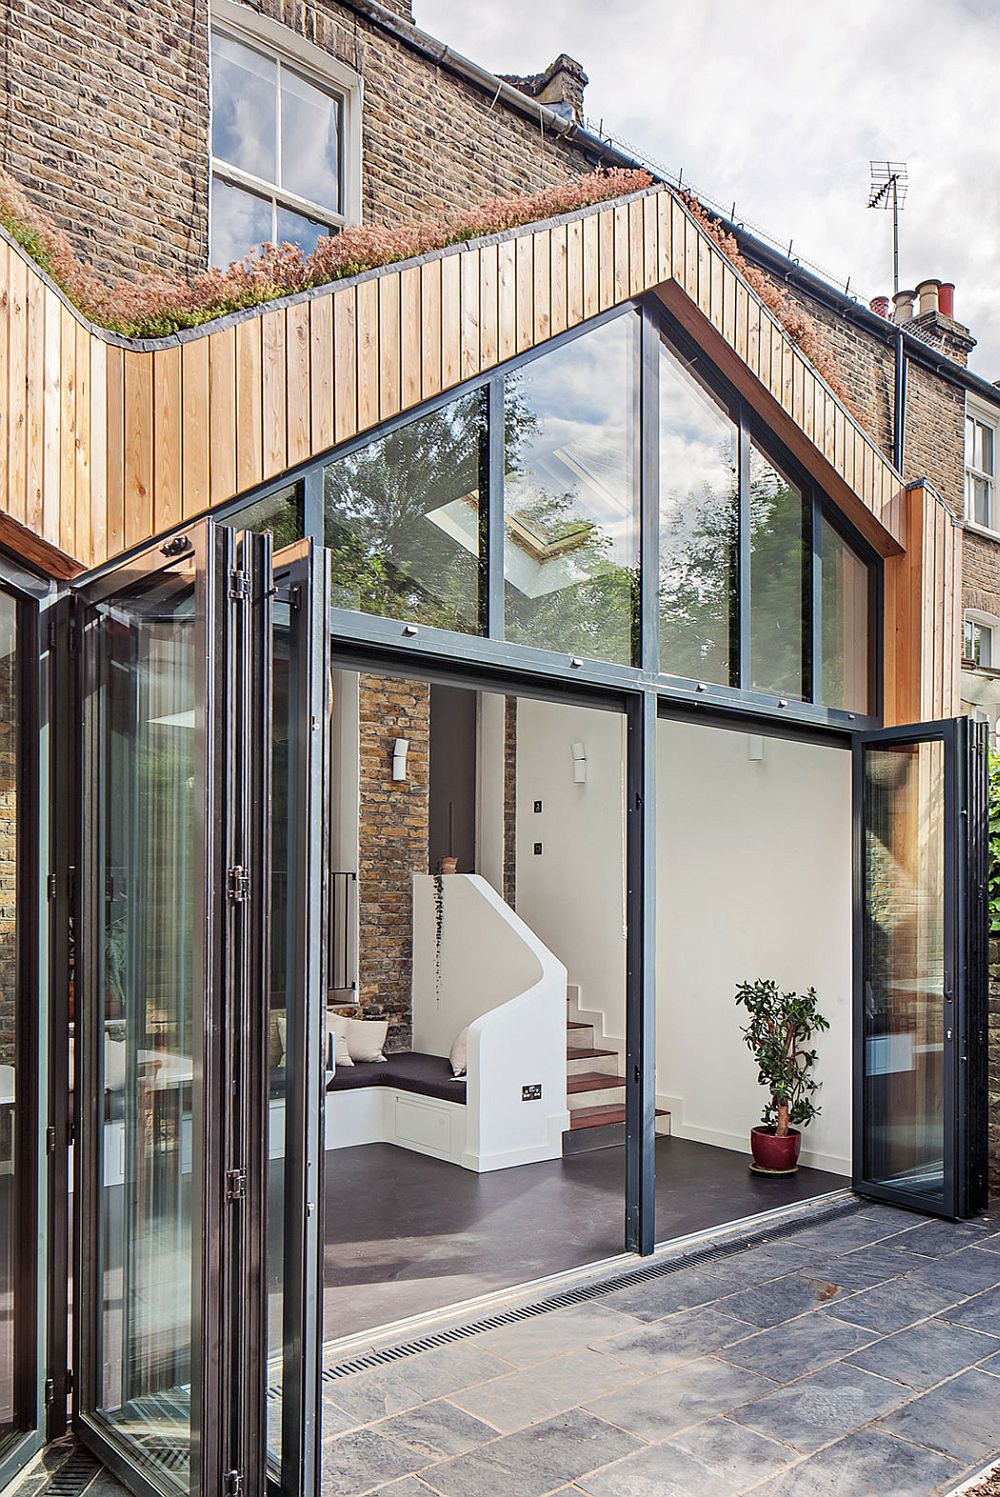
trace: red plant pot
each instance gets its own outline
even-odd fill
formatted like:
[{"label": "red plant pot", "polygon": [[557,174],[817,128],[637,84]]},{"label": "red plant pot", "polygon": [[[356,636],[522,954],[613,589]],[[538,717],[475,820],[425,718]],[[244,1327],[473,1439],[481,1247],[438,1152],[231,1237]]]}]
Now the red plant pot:
[{"label": "red plant pot", "polygon": [[754,1163],[758,1169],[773,1172],[791,1173],[797,1168],[801,1145],[801,1132],[791,1128],[786,1136],[777,1136],[772,1125],[759,1125],[752,1128],[750,1135],[751,1150]]}]

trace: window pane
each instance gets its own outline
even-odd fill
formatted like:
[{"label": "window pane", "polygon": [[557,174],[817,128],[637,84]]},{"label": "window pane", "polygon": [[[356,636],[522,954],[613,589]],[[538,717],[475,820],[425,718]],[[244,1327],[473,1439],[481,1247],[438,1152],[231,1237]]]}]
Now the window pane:
[{"label": "window pane", "polygon": [[300,486],[295,484],[253,502],[226,517],[223,523],[232,527],[257,533],[270,532],[273,537],[273,548],[277,551],[301,538],[304,533],[302,494]]},{"label": "window pane", "polygon": [[978,636],[977,664],[981,667],[989,669],[993,664],[992,658],[993,628],[987,625],[979,625],[977,630]]},{"label": "window pane", "polygon": [[669,674],[732,685],[736,665],[735,630],[739,511],[738,480],[738,428],[672,352],[660,344],[660,665]]},{"label": "window pane", "polygon": [[319,241],[330,234],[330,227],[326,224],[279,206],[277,213],[277,227],[276,236],[278,244],[288,242],[299,246],[307,256],[316,246]]},{"label": "window pane", "polygon": [[293,71],[283,67],[281,81],[281,186],[288,191],[334,211],[340,211],[339,151],[341,107],[338,98],[312,85]]},{"label": "window pane", "polygon": [[486,436],[486,394],[478,390],[408,424],[329,465],[324,472],[325,543],[332,553],[333,602],[336,606],[468,632],[479,630],[480,562],[480,476]]},{"label": "window pane", "polygon": [[864,714],[870,713],[869,650],[869,568],[825,518],[821,522],[822,570],[822,651],[821,686],[822,700],[827,706]]},{"label": "window pane", "polygon": [[973,494],[973,512],[975,521],[984,526],[989,526],[991,521],[990,510],[990,484],[987,479],[974,476],[972,480]]},{"label": "window pane", "polygon": [[963,659],[978,664],[978,643],[976,635],[976,626],[973,621],[965,618],[963,630]]},{"label": "window pane", "polygon": [[[15,1421],[13,1374],[16,1370],[15,1344],[16,1322],[21,1312],[30,1319],[33,1306],[16,1297],[18,1244],[17,1173],[21,1165],[15,1151],[17,1098],[29,1094],[34,1079],[28,1074],[16,1085],[17,1041],[17,775],[19,740],[18,683],[19,667],[16,650],[16,604],[9,596],[0,595],[0,852],[0,1443],[11,1431]],[[23,1244],[30,1252],[30,1241]]]},{"label": "window pane", "polygon": [[804,585],[806,570],[805,512],[801,492],[776,469],[756,447],[751,447],[750,463],[750,678],[753,689],[801,699],[804,695],[803,648],[805,630]]},{"label": "window pane", "polygon": [[985,473],[992,475],[994,471],[994,434],[992,428],[984,424],[980,426],[981,438],[981,455],[979,465]]},{"label": "window pane", "polygon": [[634,608],[638,586],[639,545],[636,386],[638,317],[629,313],[537,359],[505,378],[506,467],[504,561],[507,639],[620,663],[632,662]]},{"label": "window pane", "polygon": [[250,249],[272,239],[272,205],[270,201],[230,184],[215,176],[212,183],[211,204],[211,258],[213,265],[224,268],[233,261],[242,258]]},{"label": "window pane", "polygon": [[213,32],[211,51],[212,81],[212,150],[216,157],[268,182],[276,181],[277,161],[277,67],[275,62],[230,37]]},{"label": "window pane", "polygon": [[966,441],[965,456],[966,464],[970,466],[974,465],[975,457],[975,423],[973,418],[967,416],[965,422],[965,437]]}]

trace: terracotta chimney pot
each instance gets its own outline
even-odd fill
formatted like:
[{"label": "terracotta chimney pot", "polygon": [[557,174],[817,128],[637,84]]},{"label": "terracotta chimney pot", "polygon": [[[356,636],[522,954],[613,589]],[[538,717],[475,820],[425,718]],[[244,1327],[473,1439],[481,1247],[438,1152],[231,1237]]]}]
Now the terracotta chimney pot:
[{"label": "terracotta chimney pot", "polygon": [[872,299],[870,303],[870,310],[874,313],[884,318],[888,318],[890,302],[888,297],[883,294]]},{"label": "terracotta chimney pot", "polygon": [[909,321],[913,315],[913,301],[916,293],[912,290],[902,290],[894,294],[893,301],[893,320],[897,323],[903,323]]},{"label": "terracotta chimney pot", "polygon": [[923,316],[937,313],[939,308],[939,294],[940,281],[936,279],[927,279],[919,282],[916,289],[917,305],[917,316]]},{"label": "terracotta chimney pot", "polygon": [[955,287],[954,283],[942,282],[939,287],[938,296],[940,314],[954,320],[954,297]]}]

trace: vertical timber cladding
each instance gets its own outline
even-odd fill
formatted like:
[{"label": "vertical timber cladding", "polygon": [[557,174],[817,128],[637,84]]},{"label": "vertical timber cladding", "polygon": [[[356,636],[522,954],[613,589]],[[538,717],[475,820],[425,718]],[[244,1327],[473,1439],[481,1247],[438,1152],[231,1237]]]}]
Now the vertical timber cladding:
[{"label": "vertical timber cladding", "polygon": [[960,650],[962,610],[962,530],[950,510],[931,486],[921,481],[904,489],[906,551],[884,561],[884,722],[887,727],[954,716],[960,709]]}]

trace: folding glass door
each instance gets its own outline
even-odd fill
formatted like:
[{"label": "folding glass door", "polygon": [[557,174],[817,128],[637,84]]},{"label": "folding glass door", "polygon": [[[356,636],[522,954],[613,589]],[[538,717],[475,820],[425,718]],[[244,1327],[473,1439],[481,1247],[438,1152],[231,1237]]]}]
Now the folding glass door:
[{"label": "folding glass door", "polygon": [[986,1200],[985,1075],[986,1053],[986,739],[984,727],[964,718],[857,735],[855,750],[855,848],[857,919],[855,962],[855,1116],[854,1187],[865,1194],[947,1217],[967,1216],[982,1208]]},{"label": "folding glass door", "polygon": [[[291,628],[284,627],[284,666],[275,672],[275,628],[281,633],[269,537],[238,533],[207,521],[107,573],[82,593],[83,742],[80,949],[77,1053],[79,1236],[76,1427],[129,1486],[139,1492],[253,1495],[264,1490],[269,1319],[265,1283],[269,1197],[267,1161],[277,1124],[271,1058],[271,915],[288,951],[287,921],[272,905],[272,820],[286,805],[272,802],[273,732],[279,680],[286,740],[297,744],[296,788],[312,751],[312,700],[298,686],[288,691]],[[289,1231],[300,1257],[311,1230],[304,1200],[307,1152],[289,1151],[287,1200],[303,1204]],[[300,1450],[304,1403],[299,1389],[284,1413],[275,1476],[286,1453]],[[297,968],[284,1001],[294,1035],[303,1032],[308,993]],[[304,1277],[297,1273],[277,1324],[303,1323]],[[282,1084],[301,1118],[305,1110],[305,1073],[298,1059]],[[281,829],[282,856],[309,875],[287,821]]]}]

